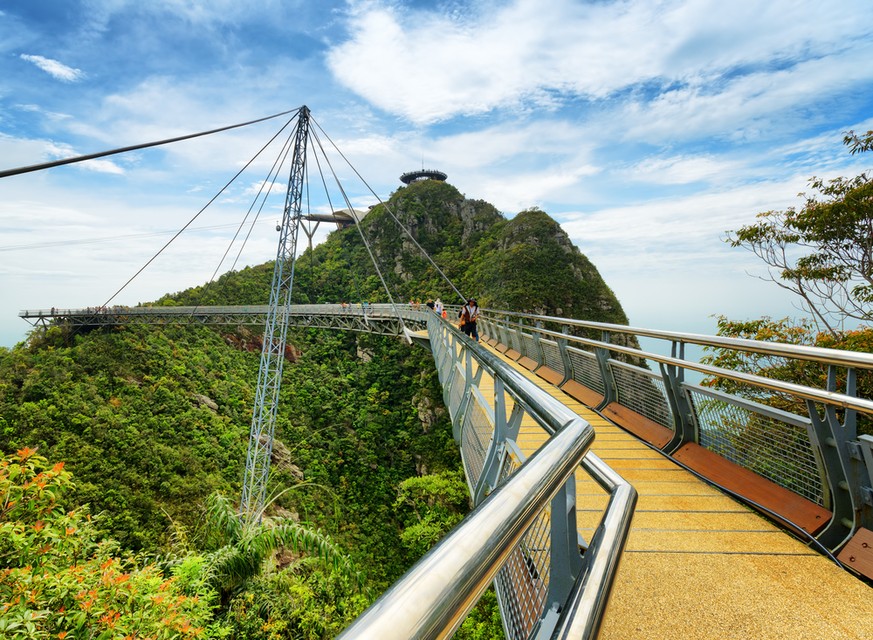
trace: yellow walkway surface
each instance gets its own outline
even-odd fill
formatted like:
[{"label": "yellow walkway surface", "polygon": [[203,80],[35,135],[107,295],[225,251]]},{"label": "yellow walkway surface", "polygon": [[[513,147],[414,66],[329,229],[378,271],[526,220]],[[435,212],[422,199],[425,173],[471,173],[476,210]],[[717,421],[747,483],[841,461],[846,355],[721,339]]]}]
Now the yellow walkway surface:
[{"label": "yellow walkway surface", "polygon": [[[717,490],[557,388],[485,346],[592,425],[597,433],[592,450],[637,489],[639,496],[630,533],[600,635],[601,640],[713,639],[762,640],[774,639],[873,640],[873,589],[744,505]],[[582,538],[589,541],[608,500],[602,489],[580,470],[577,474],[577,521]],[[526,417],[517,442],[528,457],[548,438],[545,432]]]}]

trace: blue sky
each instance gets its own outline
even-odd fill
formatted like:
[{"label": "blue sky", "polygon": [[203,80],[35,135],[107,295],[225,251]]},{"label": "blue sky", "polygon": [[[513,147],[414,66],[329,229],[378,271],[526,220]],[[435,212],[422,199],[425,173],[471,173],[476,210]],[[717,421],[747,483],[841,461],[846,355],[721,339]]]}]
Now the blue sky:
[{"label": "blue sky", "polygon": [[[854,175],[870,167],[868,156],[849,157],[841,143],[842,132],[873,130],[873,4],[867,0],[754,2],[742,0],[581,1],[555,0],[395,2],[386,1],[0,0],[0,170],[221,127],[308,104],[314,117],[383,199],[398,187],[400,173],[426,165],[443,170],[462,193],[491,202],[508,216],[536,205],[556,218],[617,294],[634,326],[713,333],[716,313],[735,318],[796,315],[790,296],[755,277],[767,274],[752,255],[723,243],[724,232],[752,222],[757,212],[796,205],[811,176]],[[206,138],[0,180],[0,346],[22,340],[29,326],[17,316],[19,309],[99,305],[127,280],[241,168],[281,125],[277,120]],[[131,305],[204,282],[211,276],[273,159],[269,156],[242,177],[114,302]],[[255,228],[240,264],[258,264],[275,257],[277,212],[270,210]],[[357,207],[375,202],[363,187],[350,189]]]}]

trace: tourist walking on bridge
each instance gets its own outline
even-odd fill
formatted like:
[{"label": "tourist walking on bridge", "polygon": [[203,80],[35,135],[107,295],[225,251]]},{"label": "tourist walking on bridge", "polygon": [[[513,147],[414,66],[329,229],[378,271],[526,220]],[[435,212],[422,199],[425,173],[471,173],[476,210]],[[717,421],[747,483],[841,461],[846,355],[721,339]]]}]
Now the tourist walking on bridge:
[{"label": "tourist walking on bridge", "polygon": [[479,336],[476,323],[479,315],[479,309],[475,299],[471,298],[461,309],[459,313],[460,322],[459,326],[464,333],[478,342]]}]

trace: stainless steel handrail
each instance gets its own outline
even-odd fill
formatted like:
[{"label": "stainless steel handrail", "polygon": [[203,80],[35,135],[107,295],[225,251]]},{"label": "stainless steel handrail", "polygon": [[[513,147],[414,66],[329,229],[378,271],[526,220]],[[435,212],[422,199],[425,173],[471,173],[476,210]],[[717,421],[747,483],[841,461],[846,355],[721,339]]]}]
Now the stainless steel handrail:
[{"label": "stainless steel handrail", "polygon": [[[873,368],[873,354],[857,352],[852,352],[805,345],[795,345],[736,338],[729,338],[699,334],[649,329],[616,324],[587,321],[556,317],[486,309],[481,312],[483,317],[490,315],[522,318],[538,322],[548,322],[570,326],[622,334],[647,337],[704,346],[722,347],[742,351],[800,359],[860,368]],[[562,338],[573,338],[565,334],[538,329],[536,330]],[[525,324],[524,329],[529,330],[535,328]]]},{"label": "stainless steel handrail", "polygon": [[570,422],[520,468],[509,481],[497,489],[431,550],[338,637],[343,638],[390,640],[445,638],[450,637],[497,573],[523,534],[554,493],[578,467],[593,439],[593,428],[579,418]]},{"label": "stainless steel handrail", "polygon": [[[571,335],[532,326],[521,326],[524,330],[555,338],[608,350],[731,380],[774,391],[779,391],[834,406],[853,409],[873,416],[873,400],[866,399],[760,376],[644,351],[639,349]],[[765,342],[741,340],[748,347],[744,350],[770,355],[790,356],[813,360],[811,350],[829,353],[821,362],[864,368],[873,367],[873,354]],[[526,316],[555,322],[562,320],[567,324],[592,328],[619,327],[624,334],[633,334],[640,330],[617,325],[608,325],[604,323],[583,323],[546,316]],[[667,335],[690,337],[694,335],[669,332],[650,332],[641,335],[668,339]],[[713,339],[707,342],[713,345],[720,343],[725,347],[735,340],[728,339],[718,340]],[[795,350],[802,350],[802,355],[795,354]],[[752,349],[748,343],[753,343],[757,347]]]},{"label": "stainless steel handrail", "polygon": [[573,591],[572,609],[562,617],[574,635],[580,628],[593,637],[599,627],[627,535],[636,499],[634,488],[588,450],[594,436],[593,428],[562,404],[442,319],[434,316],[428,326],[431,340],[439,340],[439,333],[450,334],[472,353],[478,364],[493,376],[502,380],[506,388],[553,436],[503,484],[498,487],[455,528],[341,634],[340,638],[447,638],[454,632],[499,570],[541,510],[580,465],[610,494],[607,514],[585,553],[582,570]]},{"label": "stainless steel handrail", "polygon": [[629,533],[629,524],[637,501],[637,492],[633,487],[592,452],[588,452],[582,462],[582,466],[596,482],[610,494],[605,516],[586,550],[582,570],[562,611],[552,639],[569,640],[596,638],[599,631],[608,600],[608,596],[615,578],[619,561]]}]

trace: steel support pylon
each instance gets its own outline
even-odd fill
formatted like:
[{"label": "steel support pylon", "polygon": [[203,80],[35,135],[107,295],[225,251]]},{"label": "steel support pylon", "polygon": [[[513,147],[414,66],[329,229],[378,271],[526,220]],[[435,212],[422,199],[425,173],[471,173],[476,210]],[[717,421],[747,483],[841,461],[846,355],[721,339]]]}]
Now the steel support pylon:
[{"label": "steel support pylon", "polygon": [[249,521],[261,518],[266,496],[277,408],[283,369],[298,236],[302,215],[302,196],[306,167],[306,149],[309,127],[309,109],[305,105],[299,109],[294,139],[292,163],[273,275],[269,307],[264,328],[263,344],[247,454],[240,509],[242,516]]}]

